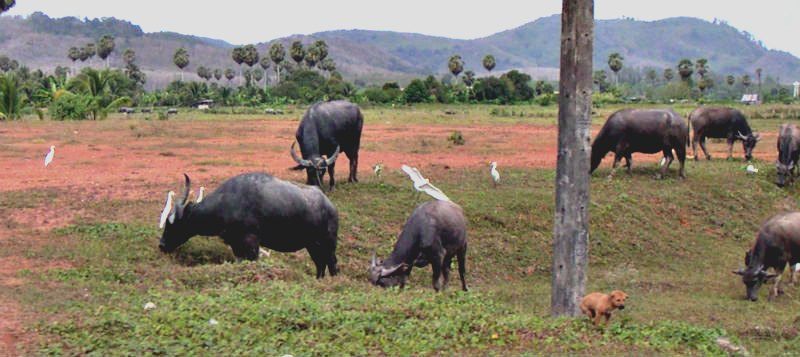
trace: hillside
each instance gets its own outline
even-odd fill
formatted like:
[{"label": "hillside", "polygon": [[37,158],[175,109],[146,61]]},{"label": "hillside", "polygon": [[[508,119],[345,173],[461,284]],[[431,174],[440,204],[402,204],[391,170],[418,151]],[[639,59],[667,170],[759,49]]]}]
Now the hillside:
[{"label": "hillside", "polygon": [[[336,60],[340,71],[349,79],[367,83],[394,80],[404,81],[416,76],[445,72],[447,58],[454,53],[462,54],[468,67],[482,75],[481,57],[491,52],[497,59],[497,72],[517,67],[531,74],[536,78],[556,78],[558,68],[560,15],[553,15],[487,37],[470,40],[459,40],[418,34],[361,30],[340,30],[293,36],[261,43],[257,46],[264,53],[272,41],[280,41],[288,44],[297,39],[307,42],[324,38],[329,44],[331,57]],[[788,53],[767,49],[749,35],[724,23],[713,23],[698,19],[684,17],[652,21],[639,21],[630,19],[598,20],[596,28],[595,61],[597,67],[605,67],[605,60],[610,53],[619,52],[624,55],[626,67],[672,67],[682,58],[709,58],[711,70],[724,74],[753,73],[757,67],[764,68],[765,75],[791,80],[800,77],[800,59]],[[233,45],[224,41],[166,32],[146,33],[133,23],[112,18],[81,20],[74,18],[53,19],[37,12],[27,18],[0,16],[0,52],[35,67],[48,69],[70,63],[65,54],[70,46],[82,45],[104,34],[116,35],[118,52],[130,47],[136,50],[141,67],[148,73],[152,85],[159,86],[176,77],[177,70],[171,62],[174,49],[181,46],[187,48],[191,54],[190,73],[200,64],[216,68],[234,67],[229,52]],[[118,56],[112,55],[112,64],[120,64]]]}]

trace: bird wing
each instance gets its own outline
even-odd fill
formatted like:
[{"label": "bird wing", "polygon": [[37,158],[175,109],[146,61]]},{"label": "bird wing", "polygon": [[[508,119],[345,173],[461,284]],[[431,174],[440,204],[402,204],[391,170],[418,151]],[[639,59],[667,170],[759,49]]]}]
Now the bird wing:
[{"label": "bird wing", "polygon": [[45,161],[45,166],[49,165],[49,163],[51,163],[54,157],[54,151],[52,150],[50,150],[46,156]]},{"label": "bird wing", "polygon": [[443,201],[451,201],[442,191],[429,182],[428,182],[420,186],[420,190],[425,193],[438,200]]},{"label": "bird wing", "polygon": [[416,168],[413,168],[406,165],[402,165],[401,168],[410,178],[414,183],[415,187],[423,185],[427,181],[419,172]]},{"label": "bird wing", "polygon": [[500,180],[500,176],[499,172],[495,169],[493,169],[491,173],[492,177],[495,180],[493,181],[498,181]]}]

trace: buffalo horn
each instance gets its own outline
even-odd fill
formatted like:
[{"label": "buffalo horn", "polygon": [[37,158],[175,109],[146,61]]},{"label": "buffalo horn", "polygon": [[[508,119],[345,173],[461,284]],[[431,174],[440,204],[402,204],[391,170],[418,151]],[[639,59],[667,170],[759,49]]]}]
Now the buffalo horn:
[{"label": "buffalo horn", "polygon": [[329,166],[334,164],[340,152],[340,146],[337,146],[336,150],[335,151],[331,156],[331,157],[326,160],[326,164]]},{"label": "buffalo horn", "polygon": [[295,150],[295,146],[296,142],[293,142],[292,147],[291,145],[290,153],[293,159],[300,165],[304,167],[308,167],[312,166],[312,165],[311,161],[299,158]]}]

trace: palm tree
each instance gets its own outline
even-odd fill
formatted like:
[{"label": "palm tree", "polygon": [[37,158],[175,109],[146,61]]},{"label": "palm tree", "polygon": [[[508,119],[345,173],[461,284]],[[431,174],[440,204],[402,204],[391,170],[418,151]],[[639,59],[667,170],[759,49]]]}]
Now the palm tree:
[{"label": "palm tree", "polygon": [[188,66],[190,62],[189,58],[189,54],[185,48],[181,47],[182,48],[178,48],[174,54],[173,59],[174,64],[180,69],[181,73],[181,82],[184,78],[183,72],[184,68]]},{"label": "palm tree", "polygon": [[751,77],[748,75],[746,74],[742,76],[741,81],[742,85],[745,87],[745,91],[747,91],[749,87],[752,83],[751,81]]},{"label": "palm tree", "polygon": [[10,75],[0,76],[0,120],[7,119],[11,120],[18,119],[23,108],[24,103],[21,91],[19,89],[19,84],[16,79]]},{"label": "palm tree", "polygon": [[707,63],[708,63],[708,60],[704,58],[699,58],[695,63],[695,70],[699,76],[703,79],[704,79],[709,70]]},{"label": "palm tree", "polygon": [[735,83],[735,76],[731,75],[728,75],[726,78],[726,82],[729,86],[733,86]]},{"label": "palm tree", "polygon": [[319,50],[316,46],[312,45],[313,46],[309,46],[308,50],[306,51],[304,59],[306,64],[309,69],[313,69],[316,65],[316,64],[320,62],[320,54]]},{"label": "palm tree", "polygon": [[134,50],[129,48],[124,51],[122,56],[123,58],[123,62],[127,65],[129,66],[135,62],[136,58],[136,54]]},{"label": "palm tree", "polygon": [[494,69],[496,65],[496,61],[494,56],[489,54],[488,54],[483,58],[482,63],[484,68],[489,72],[490,72]]},{"label": "palm tree", "polygon": [[290,51],[290,56],[297,64],[299,66],[301,65],[306,55],[306,52],[301,42],[299,41],[294,41],[291,46]]},{"label": "palm tree", "polygon": [[464,67],[464,62],[461,56],[456,54],[450,57],[448,61],[448,67],[449,71],[453,74],[457,82],[459,74],[463,71]]},{"label": "palm tree", "polygon": [[231,79],[232,80],[236,77],[236,73],[233,69],[227,68],[226,70],[225,68],[224,75],[227,80],[228,80],[230,86]]},{"label": "palm tree", "polygon": [[619,54],[615,52],[608,56],[608,65],[609,67],[615,75],[615,84],[618,84],[618,73],[623,67],[624,57]]},{"label": "palm tree", "polygon": [[646,78],[650,81],[651,85],[655,85],[657,81],[658,77],[656,70],[651,68],[652,69],[648,69],[646,73]]},{"label": "palm tree", "polygon": [[285,58],[286,52],[284,47],[281,43],[277,42],[271,45],[269,52],[269,56],[271,60],[274,64],[277,78],[277,82],[280,82],[280,69],[281,65]]},{"label": "palm tree", "polygon": [[79,51],[80,56],[79,58],[82,63],[89,59],[90,57],[90,53],[87,49],[86,47],[81,47]]},{"label": "palm tree", "polygon": [[78,47],[72,46],[68,51],[68,58],[72,61],[73,65],[73,69],[75,66],[75,62],[81,58],[81,54],[80,49],[76,48]]},{"label": "palm tree", "polygon": [[757,68],[755,72],[756,73],[758,88],[758,92],[761,93],[762,87],[761,89],[762,83],[762,68]]},{"label": "palm tree", "polygon": [[475,79],[475,74],[472,70],[468,70],[464,72],[463,82],[467,87],[471,87],[474,83]]},{"label": "palm tree", "polygon": [[244,49],[241,47],[234,47],[231,53],[232,60],[238,65],[239,69],[239,73],[241,76],[242,72],[242,66],[241,66],[244,61]]},{"label": "palm tree", "polygon": [[252,76],[253,80],[257,83],[261,81],[263,79],[264,75],[264,71],[258,68],[252,70]]},{"label": "palm tree", "polygon": [[698,89],[700,89],[701,93],[702,96],[707,88],[708,89],[709,89],[713,87],[713,79],[710,77],[704,77],[706,78],[701,78],[698,82]]},{"label": "palm tree", "polygon": [[90,97],[89,109],[91,114],[91,119],[96,120],[100,118],[104,118],[109,112],[123,105],[129,105],[131,101],[129,97],[124,97],[114,98],[113,94],[110,88],[113,78],[112,72],[108,70],[99,71],[90,68],[85,70],[78,76],[69,83],[70,89],[81,92]]},{"label": "palm tree", "polygon": [[216,69],[214,69],[213,74],[214,78],[218,81],[223,77],[223,70],[218,68]]},{"label": "palm tree", "polygon": [[680,61],[678,65],[678,72],[682,80],[687,81],[691,80],[691,76],[693,73],[693,64],[691,60],[685,58],[681,60]]},{"label": "palm tree", "polygon": [[259,62],[259,64],[261,68],[264,72],[264,85],[266,91],[269,76],[267,70],[271,65],[271,62],[269,57],[265,55],[266,56],[262,56]]},{"label": "palm tree", "polygon": [[317,51],[318,60],[321,64],[327,57],[328,55],[328,47],[327,43],[323,40],[318,40],[313,43],[313,45]]},{"label": "palm tree", "polygon": [[89,60],[90,68],[91,66],[92,60],[97,53],[96,50],[96,45],[93,43],[89,43],[84,47],[85,51],[85,52],[88,57],[86,58]]},{"label": "palm tree", "polygon": [[250,87],[251,86],[252,76],[252,70],[248,68],[243,71],[242,75],[245,81],[245,85],[246,87]]},{"label": "palm tree", "polygon": [[0,13],[7,11],[12,7],[15,5],[15,0],[0,0]]},{"label": "palm tree", "polygon": [[337,69],[336,64],[334,60],[330,58],[327,58],[322,61],[321,62],[319,66],[321,70],[328,72],[329,75],[332,75],[336,70]]},{"label": "palm tree", "polygon": [[674,71],[670,68],[665,68],[663,72],[663,76],[666,82],[670,82],[674,77]]},{"label": "palm tree", "polygon": [[253,66],[259,63],[259,54],[257,49],[253,44],[248,44],[242,48],[242,62],[252,69]]},{"label": "palm tree", "polygon": [[106,68],[109,68],[109,58],[110,54],[114,51],[115,46],[114,37],[109,35],[104,35],[99,39],[97,46],[97,53],[100,58],[106,61]]}]

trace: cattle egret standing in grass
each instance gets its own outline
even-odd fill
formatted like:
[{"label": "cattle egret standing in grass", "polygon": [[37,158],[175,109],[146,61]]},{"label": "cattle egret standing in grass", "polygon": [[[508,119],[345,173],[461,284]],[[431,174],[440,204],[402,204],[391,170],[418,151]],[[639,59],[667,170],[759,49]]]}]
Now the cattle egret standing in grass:
[{"label": "cattle egret standing in grass", "polygon": [[419,192],[423,192],[438,200],[445,201],[450,201],[450,199],[440,190],[431,184],[428,179],[425,179],[416,168],[413,168],[406,165],[402,165],[401,169],[410,177],[413,182],[414,188]]},{"label": "cattle egret standing in grass", "polygon": [[50,150],[46,156],[44,162],[44,166],[46,167],[51,163],[54,158],[55,150],[55,146],[51,146],[50,149]]},{"label": "cattle egret standing in grass", "polygon": [[380,177],[382,172],[383,166],[381,163],[377,163],[379,164],[374,165],[373,170],[375,174],[379,179]]},{"label": "cattle egret standing in grass", "polygon": [[746,171],[749,173],[758,173],[759,170],[756,168],[751,164],[746,167]]},{"label": "cattle egret standing in grass", "polygon": [[498,171],[497,170],[497,162],[491,162],[490,165],[490,173],[495,187],[497,186],[500,180],[500,175]]}]

